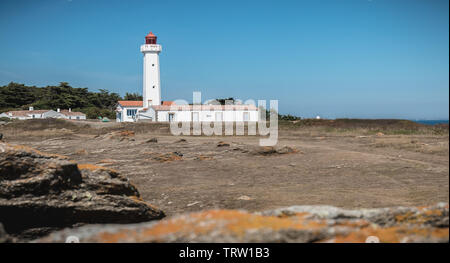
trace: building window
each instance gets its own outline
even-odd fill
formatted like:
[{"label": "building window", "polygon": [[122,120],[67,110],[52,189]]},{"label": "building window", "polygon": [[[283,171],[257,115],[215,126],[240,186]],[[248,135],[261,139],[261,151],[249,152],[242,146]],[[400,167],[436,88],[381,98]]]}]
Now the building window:
[{"label": "building window", "polygon": [[243,120],[245,121],[249,121],[250,117],[249,116],[249,112],[244,112],[243,115]]},{"label": "building window", "polygon": [[152,64],[152,66],[155,66],[155,64]]},{"label": "building window", "polygon": [[155,86],[152,87],[155,88]]},{"label": "building window", "polygon": [[173,113],[169,113],[168,115],[169,119],[169,123],[170,122],[174,121],[174,118],[175,114]]},{"label": "building window", "polygon": [[137,111],[137,109],[127,109],[127,116],[134,117],[136,115]]}]

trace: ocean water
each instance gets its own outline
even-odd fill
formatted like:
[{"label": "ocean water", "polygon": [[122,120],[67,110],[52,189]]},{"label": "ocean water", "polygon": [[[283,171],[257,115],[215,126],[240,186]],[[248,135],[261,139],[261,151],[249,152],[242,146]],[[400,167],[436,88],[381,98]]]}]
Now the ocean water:
[{"label": "ocean water", "polygon": [[422,124],[430,125],[441,124],[449,124],[449,120],[412,120],[415,122]]}]

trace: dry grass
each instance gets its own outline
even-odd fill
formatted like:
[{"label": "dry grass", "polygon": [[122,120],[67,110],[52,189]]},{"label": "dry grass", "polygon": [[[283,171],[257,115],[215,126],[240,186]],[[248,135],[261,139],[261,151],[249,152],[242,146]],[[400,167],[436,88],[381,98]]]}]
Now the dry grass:
[{"label": "dry grass", "polygon": [[409,136],[394,136],[396,137],[391,137],[375,138],[373,143],[369,145],[376,148],[390,148],[429,154],[434,154],[442,156],[447,155],[449,151],[449,145],[448,141],[429,141],[421,139],[416,138],[412,138]]},{"label": "dry grass", "polygon": [[291,131],[300,130],[309,130],[326,133],[334,133],[344,135],[353,135],[356,133],[364,135],[375,135],[378,133],[382,133],[386,135],[411,135],[418,134],[441,135],[448,135],[449,131],[449,124],[432,125],[434,126],[421,124],[407,120],[374,119],[346,119],[326,120],[306,119],[298,121],[280,121],[279,126],[281,130],[287,130]]},{"label": "dry grass", "polygon": [[[415,134],[397,134],[399,129],[406,129],[403,123],[381,121],[379,128],[370,120],[367,125],[362,121],[337,121],[321,120],[309,125],[302,125],[292,122],[281,122],[277,150],[286,145],[285,153],[299,151],[292,154],[257,154],[259,136],[229,136],[225,137],[211,136],[172,136],[168,131],[168,123],[106,123],[85,121],[49,123],[54,132],[44,125],[42,130],[36,130],[38,124],[31,122],[34,126],[28,130],[27,121],[17,124],[14,134],[9,124],[0,128],[7,142],[29,145],[43,152],[54,153],[68,156],[79,163],[102,163],[128,177],[138,188],[144,200],[159,206],[169,215],[183,212],[217,208],[234,209],[261,210],[284,206],[303,204],[324,204],[345,207],[382,207],[404,205],[425,205],[443,201],[448,203],[448,132],[439,134],[434,133],[436,127],[411,124],[412,129],[419,127]],[[134,131],[133,140],[105,140],[109,133],[119,134],[123,131]],[[252,200],[240,200],[239,196],[250,196]],[[145,143],[154,137],[157,143]],[[382,130],[382,134],[377,134],[376,130]],[[106,136],[95,136],[100,133]]]}]

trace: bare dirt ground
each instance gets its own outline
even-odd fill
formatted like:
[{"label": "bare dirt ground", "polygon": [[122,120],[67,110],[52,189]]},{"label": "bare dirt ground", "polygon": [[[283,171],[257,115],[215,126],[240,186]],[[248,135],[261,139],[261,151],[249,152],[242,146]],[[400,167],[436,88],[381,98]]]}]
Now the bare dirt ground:
[{"label": "bare dirt ground", "polygon": [[[127,176],[138,189],[143,199],[161,208],[168,215],[214,208],[241,209],[256,211],[294,205],[313,205],[322,204],[349,208],[402,206],[420,206],[449,201],[449,146],[448,127],[442,134],[427,130],[413,133],[391,131],[384,134],[361,128],[338,128],[326,126],[281,126],[277,149],[289,146],[294,152],[282,153],[270,153],[258,146],[259,136],[173,136],[168,133],[168,124],[138,124],[128,125],[112,123],[105,124],[84,122],[56,125],[44,122],[37,126],[30,122],[23,124],[11,124],[0,126],[6,142],[31,146],[43,152],[63,154],[80,163],[90,163],[112,168]],[[150,142],[153,137],[158,142]]]}]

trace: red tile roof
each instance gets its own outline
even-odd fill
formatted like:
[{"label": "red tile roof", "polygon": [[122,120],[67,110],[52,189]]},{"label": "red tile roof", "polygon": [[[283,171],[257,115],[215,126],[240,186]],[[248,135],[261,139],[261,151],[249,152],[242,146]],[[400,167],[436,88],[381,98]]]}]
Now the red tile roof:
[{"label": "red tile roof", "polygon": [[163,101],[162,104],[164,106],[168,106],[175,105],[174,101]]},{"label": "red tile roof", "polygon": [[128,107],[142,107],[143,105],[143,101],[119,101],[117,102],[121,105],[119,106]]}]

